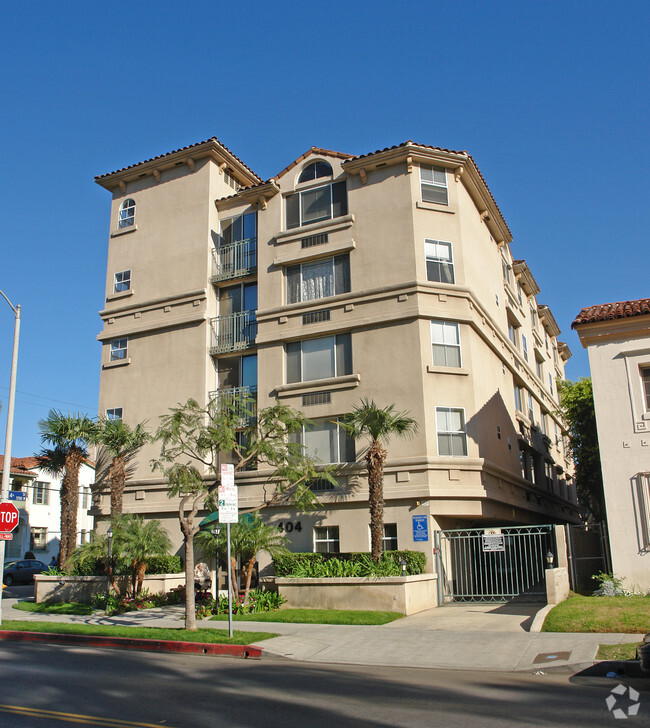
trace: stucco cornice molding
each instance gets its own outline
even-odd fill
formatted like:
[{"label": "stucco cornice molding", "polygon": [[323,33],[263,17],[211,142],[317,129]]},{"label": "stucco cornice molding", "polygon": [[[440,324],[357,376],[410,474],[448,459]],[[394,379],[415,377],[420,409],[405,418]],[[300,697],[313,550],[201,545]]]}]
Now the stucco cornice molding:
[{"label": "stucco cornice molding", "polygon": [[630,338],[647,338],[650,330],[650,316],[639,316],[578,324],[574,324],[573,327],[577,333],[584,348],[603,341],[624,340]]},{"label": "stucco cornice molding", "polygon": [[100,318],[105,319],[117,315],[137,311],[143,311],[152,310],[158,308],[162,305],[179,304],[187,303],[196,300],[203,300],[207,298],[207,289],[197,289],[191,291],[173,294],[166,296],[113,307],[99,311]]}]

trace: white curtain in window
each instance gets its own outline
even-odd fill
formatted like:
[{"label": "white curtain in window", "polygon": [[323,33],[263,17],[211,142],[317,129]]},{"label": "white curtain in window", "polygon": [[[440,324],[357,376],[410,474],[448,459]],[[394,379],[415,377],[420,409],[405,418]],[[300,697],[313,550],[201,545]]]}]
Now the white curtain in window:
[{"label": "white curtain in window", "polygon": [[335,423],[327,421],[322,421],[314,424],[311,429],[305,429],[304,438],[305,451],[308,455],[318,458],[324,463],[333,463],[338,461],[338,455],[336,445],[336,441],[337,427]]},{"label": "white curtain in window", "polygon": [[302,266],[302,301],[314,300],[334,295],[334,285],[333,260],[328,260]]}]

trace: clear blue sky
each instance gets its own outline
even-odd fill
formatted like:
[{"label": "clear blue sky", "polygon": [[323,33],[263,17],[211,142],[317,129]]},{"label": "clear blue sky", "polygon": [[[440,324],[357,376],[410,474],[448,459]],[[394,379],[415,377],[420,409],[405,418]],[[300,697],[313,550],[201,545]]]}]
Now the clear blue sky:
[{"label": "clear blue sky", "polygon": [[[569,324],[584,305],[650,296],[648,288],[648,26],[650,6],[647,2],[468,2],[246,2],[5,2],[0,37],[1,146],[0,289],[23,308],[13,455],[26,457],[40,447],[37,423],[51,407],[96,414],[100,359],[98,310],[103,306],[110,194],[93,183],[93,177],[215,135],[263,178],[271,177],[312,145],[358,154],[410,140],[472,153],[513,232],[513,256],[527,260],[543,291],[538,300],[550,306],[574,355],[566,371],[570,378],[588,375],[588,360]],[[0,449],[4,444],[13,326],[12,310],[0,300]]]}]

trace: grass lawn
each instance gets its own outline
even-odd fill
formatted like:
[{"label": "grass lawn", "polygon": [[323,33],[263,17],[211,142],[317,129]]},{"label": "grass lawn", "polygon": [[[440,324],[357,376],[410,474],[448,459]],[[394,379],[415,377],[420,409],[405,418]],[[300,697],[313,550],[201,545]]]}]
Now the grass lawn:
[{"label": "grass lawn", "polygon": [[[392,612],[376,611],[337,610],[331,609],[293,609],[289,608],[277,611],[233,616],[234,621],[272,622],[318,624],[353,625],[382,625],[403,618],[402,614]],[[212,616],[211,620],[223,621],[228,619],[228,614]]]},{"label": "grass lawn", "polygon": [[13,608],[22,611],[49,614],[78,615],[88,615],[97,610],[89,604],[77,603],[60,603],[52,604],[28,602],[19,602],[13,605]]},{"label": "grass lawn", "polygon": [[611,645],[600,645],[596,657],[599,660],[619,660],[623,661],[628,660],[634,660],[636,657],[636,648],[639,643],[625,643],[627,644]]},{"label": "grass lawn", "polygon": [[127,627],[114,625],[108,626],[42,622],[11,621],[3,620],[1,629],[10,631],[35,632],[54,634],[70,634],[111,637],[124,637],[134,639],[144,639],[244,645],[276,637],[278,634],[262,632],[240,632],[234,634],[233,639],[229,639],[227,630],[213,629],[198,629],[194,631],[190,631],[180,628]]},{"label": "grass lawn", "polygon": [[635,633],[644,634],[650,631],[650,597],[637,596],[627,597],[601,597],[573,595],[552,609],[548,614],[542,628],[543,632],[594,632],[617,633]]}]

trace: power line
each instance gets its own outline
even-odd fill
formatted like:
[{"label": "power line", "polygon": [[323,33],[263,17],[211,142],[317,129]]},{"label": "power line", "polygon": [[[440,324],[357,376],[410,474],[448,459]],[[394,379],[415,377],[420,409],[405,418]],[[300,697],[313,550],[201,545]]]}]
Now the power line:
[{"label": "power line", "polygon": [[[36,398],[58,403],[61,404],[65,404],[73,406],[91,410],[95,408],[88,405],[70,402],[56,399],[35,394],[18,390],[17,389],[17,393]],[[36,403],[24,402],[30,404],[37,406],[47,406]],[[0,386],[0,389],[7,390],[10,389],[5,386]]]}]

